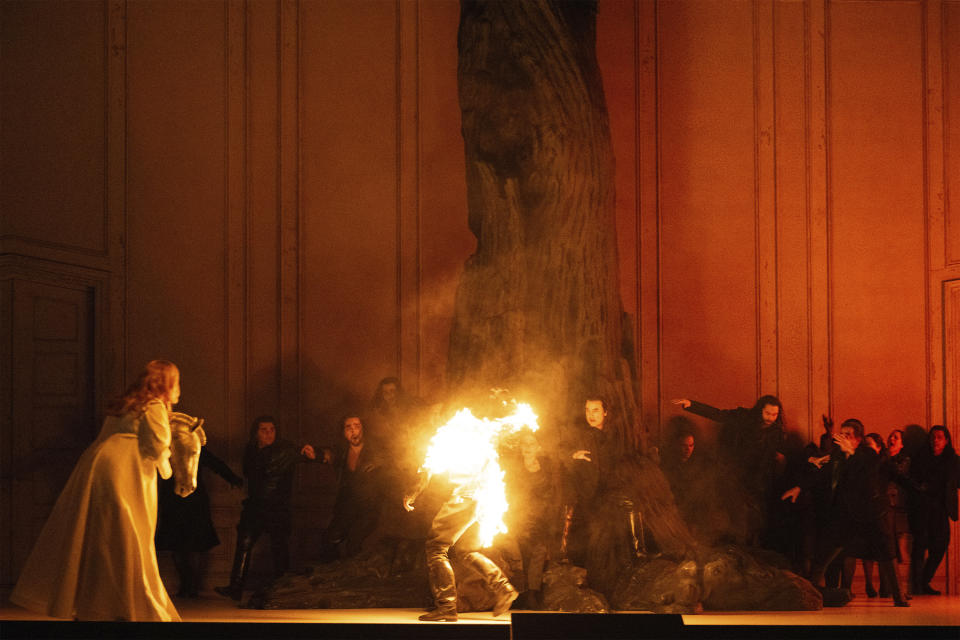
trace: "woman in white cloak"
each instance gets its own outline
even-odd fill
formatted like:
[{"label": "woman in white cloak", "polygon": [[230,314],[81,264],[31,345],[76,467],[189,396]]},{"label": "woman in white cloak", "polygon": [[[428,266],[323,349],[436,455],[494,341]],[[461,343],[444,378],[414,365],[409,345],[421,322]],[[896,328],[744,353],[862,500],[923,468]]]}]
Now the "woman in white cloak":
[{"label": "woman in white cloak", "polygon": [[154,359],[120,398],[111,405],[98,437],[82,455],[58,499],[22,571],[9,600],[27,609],[55,617],[83,620],[177,621],[181,620],[160,578],[154,543],[157,512],[157,470],[163,478],[171,477],[170,454],[171,431],[167,413],[180,397],[179,372],[174,363]]}]

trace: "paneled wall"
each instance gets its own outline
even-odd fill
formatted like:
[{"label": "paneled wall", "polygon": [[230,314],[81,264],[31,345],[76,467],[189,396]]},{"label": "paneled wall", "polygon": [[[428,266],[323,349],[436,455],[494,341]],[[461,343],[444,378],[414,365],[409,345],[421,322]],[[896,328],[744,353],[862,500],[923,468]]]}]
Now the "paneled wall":
[{"label": "paneled wall", "polygon": [[[237,468],[252,417],[272,412],[291,441],[321,443],[336,436],[330,420],[341,408],[366,402],[380,377],[399,373],[409,390],[430,399],[441,397],[452,303],[461,268],[476,244],[468,229],[456,78],[457,3],[450,0],[105,0],[98,2],[9,0],[0,5],[0,265],[4,343],[3,395],[29,397],[2,416],[2,517],[0,583],[10,584],[62,478],[51,470],[71,464],[96,427],[103,404],[150,357],[168,357],[183,367],[182,410],[206,417],[211,448]],[[600,0],[597,43],[614,140],[622,300],[633,319],[644,427],[655,440],[662,422],[677,412],[669,399],[686,395],[721,407],[749,404],[762,392],[784,399],[788,427],[803,441],[818,435],[820,413],[858,417],[881,434],[906,423],[947,423],[957,433],[960,374],[960,219],[958,215],[960,127],[949,125],[960,109],[960,0]],[[58,419],[34,409],[52,387],[34,383],[51,345],[17,336],[59,335],[89,320],[88,347],[62,342],[54,351],[82,355]],[[298,473],[296,564],[309,556],[332,500],[329,470],[311,465]],[[210,560],[215,574],[227,571],[239,498],[213,480],[214,515],[223,541]],[[57,445],[24,438],[25,429],[55,436],[69,413],[84,437]],[[35,315],[39,299],[59,300],[79,312]],[[13,443],[19,453],[53,463],[30,469],[12,464]],[[953,581],[960,573],[955,545],[948,560]]]},{"label": "paneled wall", "polygon": [[[957,139],[949,118],[960,109],[958,83],[949,70],[957,68],[958,1],[666,0],[639,4],[638,52],[655,41],[656,75],[636,64],[638,93],[657,97],[634,108],[613,102],[611,108],[633,110],[638,131],[656,131],[656,179],[638,171],[638,191],[657,197],[635,213],[640,226],[639,315],[643,344],[641,381],[647,426],[651,431],[676,412],[669,399],[688,396],[719,406],[749,405],[760,393],[775,393],[784,401],[788,428],[803,441],[817,437],[822,412],[839,418],[856,417],[881,434],[908,423],[945,423],[957,434],[956,321],[953,292],[960,272],[953,252],[960,236],[950,195],[958,181],[949,164]],[[956,590],[959,570],[956,530],[949,560],[942,571]],[[714,426],[700,420],[708,442]],[[643,165],[644,137],[635,145]],[[656,253],[656,261],[642,259],[644,251]]]}]

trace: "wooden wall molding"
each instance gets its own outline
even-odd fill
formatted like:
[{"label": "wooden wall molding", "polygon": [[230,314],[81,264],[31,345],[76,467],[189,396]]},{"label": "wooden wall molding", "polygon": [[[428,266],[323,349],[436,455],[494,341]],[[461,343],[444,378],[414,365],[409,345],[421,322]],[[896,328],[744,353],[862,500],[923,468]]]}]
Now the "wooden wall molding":
[{"label": "wooden wall molding", "polygon": [[[943,188],[941,201],[933,201],[942,207],[942,216],[944,227],[944,264],[953,267],[960,268],[960,210],[952,205],[953,196],[960,196],[960,170],[954,158],[960,149],[952,148],[957,138],[955,128],[951,127],[951,116],[960,112],[960,53],[960,34],[960,0],[931,1],[928,6],[928,30],[938,29],[941,39],[939,50],[934,49],[930,61],[932,68],[928,75],[937,75],[941,92],[936,111],[942,115],[942,128],[939,142],[942,146],[942,164]],[[951,62],[957,66],[951,68]]]},{"label": "wooden wall molding", "polygon": [[807,249],[809,375],[808,380],[809,397],[808,414],[814,416],[821,412],[833,413],[831,351],[831,304],[829,221],[830,214],[829,153],[829,49],[830,29],[826,0],[812,0],[805,5],[806,17],[805,21],[806,149],[806,203],[808,236]]},{"label": "wooden wall molding", "polygon": [[[107,268],[111,262],[108,248],[96,249],[16,235],[0,235],[0,252],[4,253],[35,256],[43,259],[81,265],[90,268]],[[104,217],[104,229],[107,229],[106,215]]]},{"label": "wooden wall molding", "polygon": [[280,216],[279,227],[279,321],[280,421],[287,425],[290,432],[300,434],[301,425],[301,379],[302,315],[301,311],[302,239],[300,184],[301,171],[300,156],[300,130],[301,108],[298,91],[302,83],[300,57],[302,37],[300,30],[300,0],[280,0],[278,15],[278,81],[278,208]]},{"label": "wooden wall molding", "polygon": [[[955,448],[960,440],[960,279],[942,282],[943,313],[942,322],[944,333],[942,357],[944,372],[942,389],[945,403],[943,414],[943,424],[949,428]],[[951,531],[951,540],[946,560],[947,582],[948,593],[955,596],[960,590],[960,539],[960,523],[950,521]]]},{"label": "wooden wall molding", "polygon": [[419,124],[419,114],[421,110],[420,89],[420,46],[422,15],[420,0],[396,0],[396,50],[395,65],[396,87],[396,306],[396,353],[394,366],[407,391],[419,396],[423,392],[421,374],[422,305],[421,176],[421,132]]},{"label": "wooden wall molding", "polygon": [[944,171],[946,165],[945,118],[943,82],[945,55],[943,50],[945,34],[942,30],[944,16],[941,0],[931,0],[926,4],[922,24],[923,64],[923,114],[925,125],[923,134],[924,192],[925,274],[927,370],[927,423],[936,422],[945,409],[943,394],[938,391],[936,381],[944,378],[941,356],[933,346],[943,344],[943,296],[941,286],[942,275],[946,266],[948,246],[945,201],[946,181]]},{"label": "wooden wall molding", "polygon": [[[951,18],[960,26],[960,3],[955,0],[929,0],[925,5],[923,50],[924,76],[924,161],[925,181],[924,200],[926,244],[928,423],[942,423],[950,429],[955,444],[960,436],[960,299],[960,242],[957,238],[960,226],[954,218],[957,214],[951,209],[950,185],[959,183],[951,172],[950,125],[951,106],[955,108],[960,100],[960,95],[951,95],[950,72],[950,51],[960,43],[951,24]],[[960,528],[951,522],[951,542],[945,562],[948,592],[953,595],[960,592]]]},{"label": "wooden wall molding", "polygon": [[[225,6],[225,34],[226,50],[224,76],[226,136],[224,152],[225,180],[224,281],[224,378],[223,383],[224,425],[246,425],[251,417],[246,415],[248,378],[247,369],[248,282],[246,275],[248,229],[249,219],[248,133],[249,75],[247,48],[248,11],[244,0],[230,0]],[[241,451],[245,445],[245,433],[225,428],[227,451]]]},{"label": "wooden wall molding", "polygon": [[109,0],[107,17],[108,49],[107,53],[106,150],[106,202],[108,269],[111,275],[105,296],[107,304],[101,316],[99,307],[95,316],[107,332],[94,345],[98,367],[98,390],[122,388],[125,382],[126,340],[125,310],[126,298],[126,185],[127,177],[126,154],[126,122],[127,100],[126,61],[126,0]]},{"label": "wooden wall molding", "polygon": [[[104,158],[103,208],[100,223],[99,246],[85,246],[8,233],[0,229],[0,253],[24,255],[97,269],[114,269],[122,259],[122,237],[118,238],[118,232],[122,234],[122,221],[124,200],[125,98],[124,62],[125,58],[125,0],[107,0],[101,4],[103,9],[104,95],[106,109],[104,114],[105,134],[102,151]],[[18,215],[18,212],[7,212],[7,215]],[[0,43],[0,52],[4,47]]]},{"label": "wooden wall molding", "polygon": [[662,386],[661,239],[659,118],[660,114],[660,67],[658,63],[659,21],[658,3],[636,0],[634,12],[636,17],[636,37],[635,65],[637,77],[636,168],[638,218],[636,246],[639,252],[636,296],[638,308],[635,313],[635,330],[640,392],[641,429],[644,434],[660,434],[662,406],[661,391]]},{"label": "wooden wall molding", "polygon": [[117,289],[115,276],[108,271],[15,254],[2,254],[0,258],[0,280],[19,280],[70,289],[89,291],[93,294],[93,311],[95,319],[109,319],[105,322],[95,322],[94,332],[94,393],[97,415],[103,415],[108,401],[122,384],[116,369],[118,358],[113,350],[118,342],[114,333],[115,328],[108,320],[118,314],[111,296]]},{"label": "wooden wall molding", "polygon": [[754,163],[754,220],[756,304],[756,354],[757,362],[756,397],[769,392],[779,394],[778,307],[779,290],[778,283],[777,187],[776,176],[775,75],[775,21],[776,3],[772,0],[756,0],[753,4]]}]

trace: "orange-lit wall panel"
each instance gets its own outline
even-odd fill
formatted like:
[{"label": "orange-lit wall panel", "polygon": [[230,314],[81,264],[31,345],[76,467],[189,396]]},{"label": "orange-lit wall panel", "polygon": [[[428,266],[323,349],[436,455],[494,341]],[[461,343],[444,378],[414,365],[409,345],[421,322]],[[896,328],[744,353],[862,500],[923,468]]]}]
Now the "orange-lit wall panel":
[{"label": "orange-lit wall panel", "polygon": [[300,159],[302,163],[300,213],[302,359],[304,420],[311,422],[347,394],[366,401],[378,379],[397,370],[398,137],[397,82],[397,20],[393,4],[343,2],[306,3],[300,6]]},{"label": "orange-lit wall panel", "polygon": [[78,2],[61,4],[13,0],[0,6],[0,88],[0,147],[0,213],[2,220],[0,235],[6,244],[18,252],[36,253],[48,248],[60,249],[82,264],[90,256],[103,256],[107,253],[106,184],[106,67],[107,15],[103,4]]},{"label": "orange-lit wall panel", "polygon": [[925,300],[924,174],[923,133],[922,5],[918,3],[841,2],[832,4],[828,24],[828,131],[831,317],[833,401],[838,418],[859,417],[870,431],[886,432],[908,423],[925,423],[927,414]]},{"label": "orange-lit wall panel", "polygon": [[129,4],[127,18],[127,102],[126,281],[125,310],[127,375],[132,377],[151,358],[168,358],[181,366],[183,381],[182,410],[209,418],[212,442],[221,442],[230,425],[217,424],[224,411],[225,281],[225,83],[224,8],[220,5],[198,2],[188,14],[171,2],[153,1]]},{"label": "orange-lit wall panel", "polygon": [[662,331],[662,399],[687,396],[721,406],[753,403],[757,393],[757,261],[754,174],[755,155],[752,2],[665,2],[658,12],[659,117]]}]

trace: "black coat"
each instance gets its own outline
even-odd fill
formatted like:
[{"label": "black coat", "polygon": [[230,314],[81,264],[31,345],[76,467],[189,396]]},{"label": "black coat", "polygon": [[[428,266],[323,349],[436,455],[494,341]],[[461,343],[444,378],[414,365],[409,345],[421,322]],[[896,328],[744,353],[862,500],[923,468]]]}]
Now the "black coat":
[{"label": "black coat", "polygon": [[[560,450],[565,471],[565,502],[585,506],[596,501],[607,489],[620,456],[620,448],[613,433],[584,424],[570,428]],[[589,461],[572,458],[573,453],[580,450],[590,451]]]},{"label": "black coat", "polygon": [[278,439],[272,444],[262,448],[248,447],[244,462],[244,475],[246,479],[248,496],[244,501],[239,528],[248,529],[266,525],[280,531],[289,529],[292,517],[290,507],[295,469],[297,464],[308,459],[301,455],[297,446],[288,441]]},{"label": "black coat", "polygon": [[203,447],[201,451],[197,476],[197,486],[194,492],[183,498],[175,493],[175,478],[160,481],[158,488],[158,519],[155,540],[157,550],[197,552],[207,551],[220,543],[212,521],[209,497],[206,489],[203,470],[208,468],[233,486],[240,486],[243,480],[231,470],[228,465],[211,453],[207,448]]},{"label": "black coat", "polygon": [[[852,456],[840,461],[836,476],[837,482],[832,494],[826,533],[827,537],[835,546],[843,547],[848,556],[880,560],[893,559],[896,553],[895,543],[888,525],[889,500],[886,494],[886,478],[881,472],[881,456],[862,441]],[[830,465],[825,465],[820,471],[821,477],[831,474]]]},{"label": "black coat", "polygon": [[765,427],[755,411],[741,407],[735,409],[723,410],[692,400],[687,411],[722,424],[718,442],[719,464],[725,469],[730,470],[746,490],[757,498],[770,494],[773,489],[777,467],[777,453],[784,453],[784,436],[782,424],[778,421]]},{"label": "black coat", "polygon": [[355,501],[371,506],[380,502],[384,488],[384,459],[376,445],[365,439],[359,456],[356,462],[355,470],[351,471],[348,466],[348,459],[350,447],[344,442],[334,450],[332,463],[336,472],[337,480],[337,495],[336,504],[340,505],[343,501]]},{"label": "black coat", "polygon": [[865,443],[861,443],[850,457],[840,463],[840,477],[834,497],[833,511],[834,517],[848,522],[855,526],[870,523],[879,523],[885,519],[889,506],[889,502],[886,493],[886,481],[881,476],[881,457]]},{"label": "black coat", "polygon": [[958,521],[958,456],[951,448],[937,457],[926,446],[915,458],[910,469],[909,484],[912,490],[909,495],[909,510],[918,513],[935,513],[951,520]]}]

